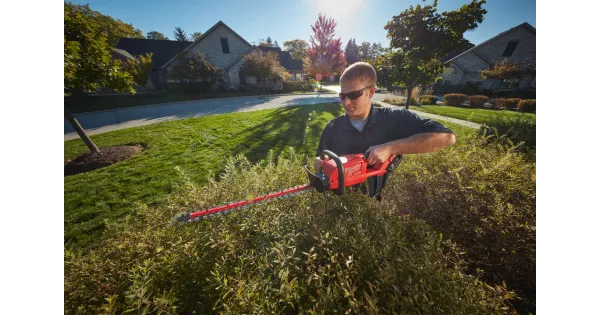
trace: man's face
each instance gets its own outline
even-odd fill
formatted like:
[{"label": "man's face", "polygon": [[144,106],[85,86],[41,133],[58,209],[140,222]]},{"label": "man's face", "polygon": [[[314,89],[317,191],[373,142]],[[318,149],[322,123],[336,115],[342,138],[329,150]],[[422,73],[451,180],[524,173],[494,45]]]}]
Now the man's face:
[{"label": "man's face", "polygon": [[[371,99],[376,91],[374,86],[370,88],[363,91],[361,96],[356,99],[352,100],[348,97],[341,101],[345,109],[347,115],[352,119],[358,120],[363,119],[367,117],[371,106]],[[370,85],[369,83],[361,80],[345,80],[341,82],[341,93],[349,93],[361,90]]]}]

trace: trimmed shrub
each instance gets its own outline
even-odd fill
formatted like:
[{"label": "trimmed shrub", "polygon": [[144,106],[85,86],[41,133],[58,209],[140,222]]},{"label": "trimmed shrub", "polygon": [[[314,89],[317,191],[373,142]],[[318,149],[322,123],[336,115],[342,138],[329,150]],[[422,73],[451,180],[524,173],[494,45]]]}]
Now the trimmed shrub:
[{"label": "trimmed shrub", "polygon": [[496,98],[491,100],[492,106],[492,108],[497,109],[503,109],[505,108],[506,100],[503,98]]},{"label": "trimmed shrub", "polygon": [[507,109],[511,109],[511,110],[519,108],[518,107],[518,105],[521,100],[520,98],[506,98],[505,101],[505,106]]},{"label": "trimmed shrub", "polygon": [[469,96],[468,99],[470,106],[476,108],[482,108],[487,101],[488,101],[488,97],[483,95],[472,95],[474,96]]},{"label": "trimmed shrub", "polygon": [[406,156],[403,162],[390,178],[383,195],[384,208],[392,205],[399,211],[410,210],[413,218],[422,219],[440,233],[440,237],[451,239],[466,252],[464,257],[469,264],[469,270],[475,274],[479,268],[483,278],[491,284],[505,281],[508,288],[515,291],[522,300],[514,302],[520,314],[535,313],[536,263],[536,198],[535,165],[527,156],[500,144],[491,142],[482,137],[467,140],[463,137],[453,146],[436,153]]},{"label": "trimmed shrub", "polygon": [[213,180],[205,187],[198,187],[190,181],[174,193],[170,205],[159,209],[142,207],[124,222],[108,224],[103,243],[99,246],[88,250],[85,255],[65,249],[65,273],[64,296],[65,313],[109,313],[134,312],[218,314],[223,313],[233,314],[384,313],[435,314],[503,314],[511,310],[508,300],[514,296],[501,285],[489,286],[474,276],[465,274],[464,255],[451,241],[443,239],[420,219],[399,216],[394,206],[385,206],[356,192],[350,192],[343,196],[310,192],[286,199],[261,204],[183,226],[171,226],[170,218],[177,213],[230,201],[246,199],[274,190],[305,183],[306,175],[301,170],[303,164],[312,160],[301,161],[293,151],[288,149],[275,161],[272,151],[267,160],[254,165],[241,156],[228,161],[219,181]]},{"label": "trimmed shrub", "polygon": [[432,95],[424,95],[420,97],[419,102],[422,105],[436,105],[438,100],[438,99],[436,96]]},{"label": "trimmed shrub", "polygon": [[518,107],[520,111],[530,113],[534,113],[536,109],[536,100],[534,99],[529,99],[525,100],[521,100],[518,104]]},{"label": "trimmed shrub", "polygon": [[444,100],[447,105],[452,106],[459,106],[463,104],[467,99],[467,95],[463,94],[448,94],[444,95]]},{"label": "trimmed shrub", "polygon": [[536,123],[535,118],[530,117],[523,114],[523,116],[511,117],[503,116],[490,119],[479,129],[479,135],[486,136],[488,139],[500,141],[499,142],[511,145],[517,145],[521,143],[521,146],[527,150],[530,149],[535,149],[536,143]]}]

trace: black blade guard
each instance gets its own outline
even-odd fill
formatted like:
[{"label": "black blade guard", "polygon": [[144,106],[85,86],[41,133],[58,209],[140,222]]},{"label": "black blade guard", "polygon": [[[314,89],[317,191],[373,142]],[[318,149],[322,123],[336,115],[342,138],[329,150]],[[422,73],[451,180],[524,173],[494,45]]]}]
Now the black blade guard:
[{"label": "black blade guard", "polygon": [[323,192],[328,191],[330,186],[329,184],[329,180],[328,176],[321,172],[317,174],[312,173],[307,165],[305,165],[305,168],[308,174],[310,184],[314,187],[315,187],[318,192]]}]

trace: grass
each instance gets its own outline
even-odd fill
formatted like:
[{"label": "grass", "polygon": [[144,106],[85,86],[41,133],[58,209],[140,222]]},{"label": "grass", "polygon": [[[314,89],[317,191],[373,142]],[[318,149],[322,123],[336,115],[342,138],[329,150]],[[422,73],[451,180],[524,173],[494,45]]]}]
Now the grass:
[{"label": "grass", "polygon": [[503,117],[511,118],[516,117],[525,117],[535,121],[536,115],[529,113],[524,113],[505,110],[497,110],[476,108],[460,107],[437,105],[422,105],[418,106],[410,106],[410,109],[415,109],[413,110],[434,114],[470,121],[483,124],[492,119]]},{"label": "grass", "polygon": [[[76,100],[68,102],[68,106],[73,113],[80,113],[97,111],[132,107],[146,105],[197,100],[221,98],[249,96],[292,93],[290,94],[312,94],[316,91],[287,91],[269,92],[263,93],[259,90],[250,90],[248,91],[229,91],[221,92],[217,91],[200,94],[201,93],[158,93],[127,95],[115,95],[89,96]],[[322,89],[321,92],[330,92],[335,93],[335,91],[327,89]]]},{"label": "grass", "polygon": [[[100,148],[109,146],[133,143],[144,143],[147,147],[142,154],[122,163],[87,173],[64,178],[65,232],[65,242],[84,247],[92,243],[102,234],[106,220],[120,219],[131,212],[136,204],[159,205],[168,200],[169,195],[180,189],[188,179],[201,185],[223,170],[223,160],[242,153],[252,161],[257,161],[266,157],[270,149],[274,149],[276,155],[286,146],[292,146],[298,154],[314,155],[321,132],[329,120],[343,113],[343,109],[338,103],[312,105],[250,112],[217,115],[186,119],[109,132],[91,137]],[[80,139],[65,142],[65,160],[73,159],[88,150]],[[476,132],[468,128],[447,123],[459,135]]]}]

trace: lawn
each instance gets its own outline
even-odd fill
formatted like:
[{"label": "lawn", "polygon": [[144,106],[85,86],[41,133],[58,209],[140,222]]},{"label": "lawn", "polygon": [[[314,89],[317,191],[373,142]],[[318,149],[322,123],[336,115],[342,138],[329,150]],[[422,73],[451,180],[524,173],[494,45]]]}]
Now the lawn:
[{"label": "lawn", "polygon": [[[101,235],[105,225],[104,219],[118,219],[132,212],[132,208],[137,204],[159,205],[167,200],[168,196],[182,187],[187,178],[198,183],[203,183],[223,170],[223,161],[230,156],[244,154],[252,161],[263,159],[271,148],[278,154],[285,146],[292,146],[298,153],[312,156],[317,147],[321,131],[329,120],[343,113],[343,108],[336,103],[332,103],[239,113],[225,114],[179,120],[111,132],[90,137],[100,147],[134,143],[146,144],[146,150],[140,155],[122,163],[87,173],[64,178],[65,226],[65,242],[83,246],[90,244]],[[73,159],[87,150],[82,140],[77,139],[65,142],[65,160]],[[475,132],[465,127],[448,124],[459,135]]]},{"label": "lawn", "polygon": [[[251,90],[249,91],[234,91],[199,93],[156,93],[129,95],[111,95],[89,96],[80,97],[76,100],[68,100],[65,97],[65,102],[69,108],[74,113],[80,113],[97,111],[132,107],[146,105],[197,100],[234,97],[280,94],[290,93],[291,94],[313,94],[317,92],[313,91],[283,91],[262,93],[260,90]],[[321,93],[335,93],[335,91],[322,88]]]},{"label": "lawn", "polygon": [[535,121],[536,115],[531,113],[524,113],[505,110],[499,110],[475,108],[461,107],[438,105],[421,105],[417,106],[410,106],[411,109],[418,111],[450,117],[474,122],[477,123],[484,123],[492,119],[503,117],[511,118],[514,117],[527,117]]}]

